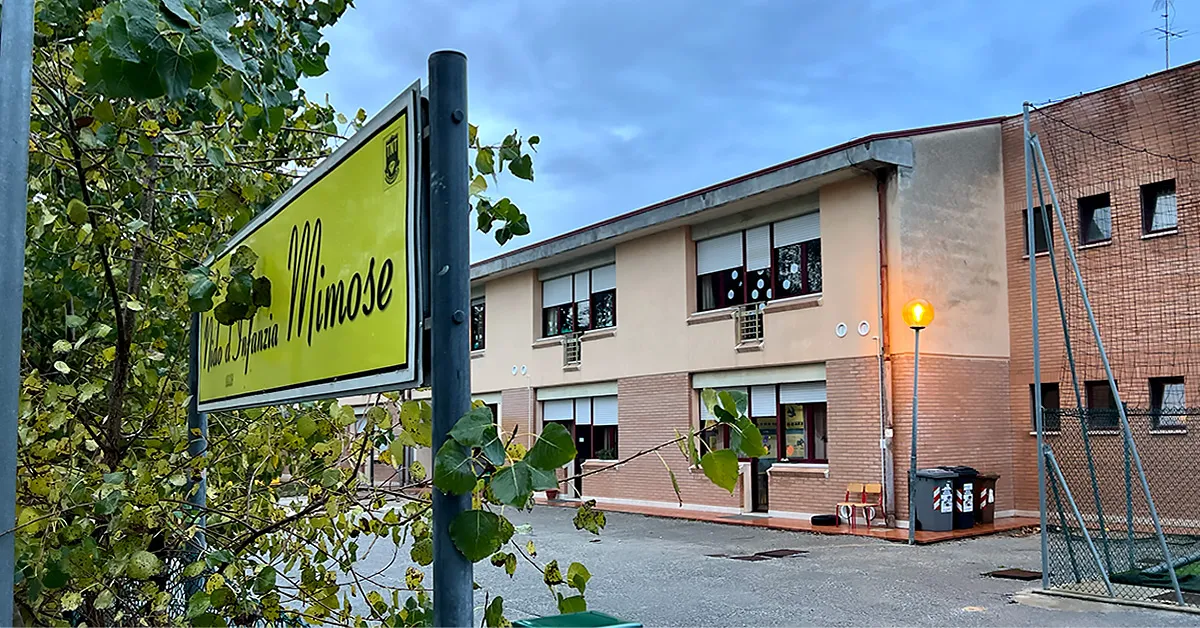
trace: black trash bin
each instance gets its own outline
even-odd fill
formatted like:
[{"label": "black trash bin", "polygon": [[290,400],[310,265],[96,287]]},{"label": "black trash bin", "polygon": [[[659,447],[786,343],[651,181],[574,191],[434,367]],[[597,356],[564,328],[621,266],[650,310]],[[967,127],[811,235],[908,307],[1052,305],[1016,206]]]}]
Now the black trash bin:
[{"label": "black trash bin", "polygon": [[975,526],[975,486],[977,482],[978,471],[972,467],[964,466],[942,466],[941,469],[953,472],[957,475],[954,481],[954,529],[969,529]]},{"label": "black trash bin", "polygon": [[915,501],[910,514],[915,513],[916,529],[928,531],[951,531],[954,527],[954,481],[957,473],[943,469],[917,469],[915,485]]},{"label": "black trash bin", "polygon": [[975,491],[975,510],[977,523],[994,523],[996,497],[995,486],[1000,476],[996,474],[980,474],[977,479]]}]

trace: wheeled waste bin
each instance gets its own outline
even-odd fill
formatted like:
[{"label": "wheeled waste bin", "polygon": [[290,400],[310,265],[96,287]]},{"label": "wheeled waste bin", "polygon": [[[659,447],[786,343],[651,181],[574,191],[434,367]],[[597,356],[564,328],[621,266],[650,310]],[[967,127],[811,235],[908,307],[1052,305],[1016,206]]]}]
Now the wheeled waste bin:
[{"label": "wheeled waste bin", "polygon": [[994,521],[996,497],[995,486],[1000,476],[996,474],[980,474],[977,479],[975,490],[975,510],[977,523],[990,523]]},{"label": "wheeled waste bin", "polygon": [[513,626],[532,628],[555,628],[560,627],[583,628],[642,628],[643,624],[619,619],[601,612],[590,611],[572,613],[517,620],[513,622]]},{"label": "wheeled waste bin", "polygon": [[954,529],[969,529],[975,526],[975,486],[977,482],[978,471],[972,467],[964,466],[943,466],[942,469],[955,473],[954,486]]},{"label": "wheeled waste bin", "polygon": [[915,504],[910,510],[915,513],[917,530],[934,531],[951,531],[954,527],[954,482],[956,473],[942,469],[917,469],[915,483]]}]

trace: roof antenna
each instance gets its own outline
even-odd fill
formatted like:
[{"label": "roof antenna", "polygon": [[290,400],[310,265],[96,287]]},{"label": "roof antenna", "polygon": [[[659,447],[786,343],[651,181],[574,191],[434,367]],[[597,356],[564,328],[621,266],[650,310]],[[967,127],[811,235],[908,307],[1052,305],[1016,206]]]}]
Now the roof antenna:
[{"label": "roof antenna", "polygon": [[1158,39],[1164,40],[1166,69],[1171,68],[1170,59],[1170,43],[1171,39],[1184,37],[1189,31],[1185,30],[1176,31],[1172,29],[1172,22],[1173,0],[1155,0],[1153,10],[1158,11],[1162,11],[1161,16],[1163,19],[1163,26],[1152,30],[1159,33]]}]

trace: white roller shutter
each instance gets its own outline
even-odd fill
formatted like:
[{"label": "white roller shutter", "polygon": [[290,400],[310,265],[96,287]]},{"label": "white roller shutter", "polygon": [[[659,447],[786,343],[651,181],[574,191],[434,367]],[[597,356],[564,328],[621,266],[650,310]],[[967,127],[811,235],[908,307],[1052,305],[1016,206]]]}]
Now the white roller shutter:
[{"label": "white roller shutter", "polygon": [[745,231],[746,261],[746,270],[752,270],[766,269],[770,267],[772,251],[770,236],[770,225],[763,225]]},{"label": "white roller shutter", "polygon": [[710,239],[696,242],[697,260],[697,274],[702,275],[728,269],[741,267],[743,260],[742,233],[738,232]]},{"label": "white roller shutter", "polygon": [[786,404],[826,402],[826,390],[825,381],[819,382],[809,382],[780,384],[780,403]]},{"label": "white roller shutter", "polygon": [[582,271],[574,275],[574,300],[581,301],[587,299],[590,294],[590,275],[588,271]]},{"label": "white roller shutter", "polygon": [[543,421],[555,421],[572,420],[574,417],[574,400],[570,399],[557,399],[543,402]]},{"label": "white roller shutter", "polygon": [[593,397],[593,414],[592,418],[595,425],[599,426],[610,425],[618,425],[618,405],[616,396]]},{"label": "white roller shutter", "polygon": [[776,387],[773,385],[763,385],[761,386],[753,386],[750,390],[750,415],[753,417],[771,417],[776,416],[777,409],[776,396]]},{"label": "white roller shutter", "polygon": [[[616,281],[615,264],[610,264],[596,268],[591,271],[591,286],[592,292],[602,292],[608,290],[616,289]],[[581,294],[578,298],[582,300],[583,296]]]},{"label": "white roller shutter", "polygon": [[575,406],[575,420],[577,425],[590,425],[592,421],[592,398],[588,397],[586,398],[579,398],[574,400]]},{"label": "white roller shutter", "polygon": [[803,242],[820,238],[820,216],[819,211],[778,222],[774,224],[774,248]]},{"label": "white roller shutter", "polygon": [[567,304],[572,302],[572,276],[567,276],[542,282],[543,298],[543,307],[549,307]]}]

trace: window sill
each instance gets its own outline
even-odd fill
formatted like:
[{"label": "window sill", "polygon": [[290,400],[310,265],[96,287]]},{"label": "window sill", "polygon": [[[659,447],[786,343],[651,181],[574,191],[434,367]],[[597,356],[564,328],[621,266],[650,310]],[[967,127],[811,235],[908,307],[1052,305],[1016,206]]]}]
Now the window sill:
[{"label": "window sill", "polygon": [[784,474],[828,478],[829,476],[829,467],[828,463],[776,463],[767,470],[767,474],[778,473]]},{"label": "window sill", "polygon": [[581,370],[581,364],[576,363],[574,364],[569,364],[562,367],[563,372],[577,372]]},{"label": "window sill", "polygon": [[485,350],[481,349],[479,350],[475,350],[471,351],[470,356],[471,359],[483,358],[485,354]]},{"label": "window sill", "polygon": [[560,346],[562,342],[561,336],[553,336],[551,337],[539,338],[532,343],[532,348],[536,349],[543,348]]},{"label": "window sill", "polygon": [[1177,427],[1167,427],[1155,428],[1148,431],[1152,435],[1187,435],[1188,431],[1186,427],[1182,426]]},{"label": "window sill", "polygon": [[[1057,430],[1052,431],[1048,430],[1042,432],[1044,436],[1058,436],[1061,432]],[[1031,430],[1028,435],[1036,437],[1037,433]],[[1090,435],[1093,432],[1089,432]]]},{"label": "window sill", "polygon": [[1105,240],[1094,242],[1082,244],[1077,248],[1080,250],[1098,248],[1108,246],[1112,244],[1111,238]]},{"label": "window sill", "polygon": [[739,353],[757,352],[763,350],[763,341],[760,340],[756,342],[739,344],[735,346],[735,351]]},{"label": "window sill", "polygon": [[764,313],[771,313],[810,308],[820,306],[823,302],[823,293],[818,292],[813,294],[804,295],[766,302],[764,309]]},{"label": "window sill", "polygon": [[1148,233],[1145,233],[1139,237],[1143,240],[1147,240],[1162,237],[1174,235],[1178,234],[1178,228],[1172,229]]},{"label": "window sill", "polygon": [[732,320],[737,305],[725,308],[696,312],[688,316],[686,320],[687,325],[693,325],[725,320]]},{"label": "window sill", "polygon": [[615,336],[617,332],[617,327],[611,327],[585,331],[581,336],[581,341],[596,340]]},{"label": "window sill", "polygon": [[613,466],[615,470],[617,467],[618,460],[596,459],[585,459],[581,464],[585,467],[598,467]]},{"label": "window sill", "polygon": [[1112,435],[1113,436],[1119,436],[1123,434],[1123,431],[1118,428],[1111,429],[1106,428],[1106,429],[1088,429],[1088,435],[1091,436],[1095,435],[1106,436]]},{"label": "window sill", "polygon": [[[1042,252],[1035,253],[1035,257],[1049,257],[1049,251],[1044,251]],[[1021,259],[1028,260],[1029,258],[1028,254],[1023,254]]]}]

